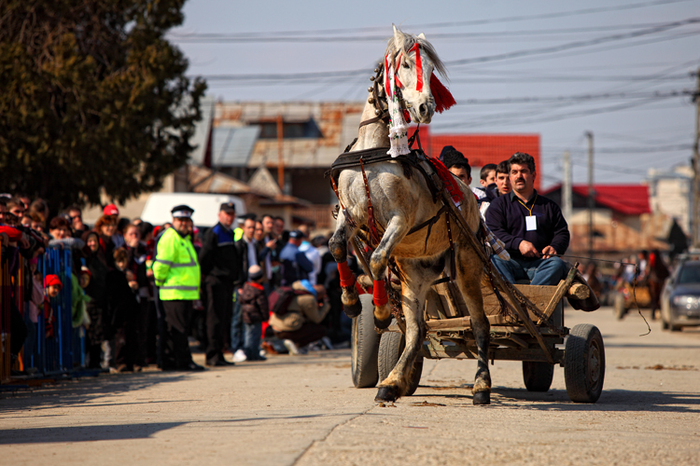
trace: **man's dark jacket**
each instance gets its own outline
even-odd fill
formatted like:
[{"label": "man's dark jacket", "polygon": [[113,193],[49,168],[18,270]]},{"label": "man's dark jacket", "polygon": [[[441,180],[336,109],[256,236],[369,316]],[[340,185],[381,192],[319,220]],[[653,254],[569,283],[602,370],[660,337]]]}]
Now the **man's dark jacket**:
[{"label": "man's dark jacket", "polygon": [[[532,243],[540,253],[544,247],[551,245],[558,254],[564,254],[568,248],[570,237],[568,226],[558,205],[554,202],[537,194],[536,189],[531,198],[526,204],[527,208],[520,202],[518,197],[512,192],[494,199],[491,203],[486,213],[486,223],[497,238],[501,240],[512,257],[521,258],[523,257],[519,250],[519,245],[522,240],[526,240]],[[526,231],[526,222],[525,217],[530,215],[528,208],[532,210],[532,215],[536,216],[537,229],[533,231]]]},{"label": "man's dark jacket", "polygon": [[243,260],[244,258],[240,249],[234,241],[234,234],[232,229],[227,228],[218,222],[214,227],[210,229],[204,234],[202,242],[202,247],[199,253],[199,259],[201,271],[205,280],[225,282],[227,281],[235,285],[242,284],[245,276]]}]

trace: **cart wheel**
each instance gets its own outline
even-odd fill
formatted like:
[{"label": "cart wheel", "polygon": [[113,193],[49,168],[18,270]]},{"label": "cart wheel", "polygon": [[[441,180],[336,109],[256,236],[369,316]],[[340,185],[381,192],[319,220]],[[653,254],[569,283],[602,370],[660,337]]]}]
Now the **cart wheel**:
[{"label": "cart wheel", "polygon": [[378,369],[377,360],[379,341],[380,336],[376,332],[374,326],[372,295],[368,294],[358,296],[362,306],[361,314],[352,320],[352,336],[351,340],[352,348],[351,365],[353,385],[357,388],[367,388],[374,387],[378,380]]},{"label": "cart wheel", "polygon": [[[390,332],[386,332],[381,335],[381,339],[379,345],[378,370],[380,380],[384,380],[392,371],[404,349],[405,345],[405,338],[402,333]],[[402,396],[409,396],[413,394],[418,387],[422,373],[424,358],[422,354],[418,354],[410,373],[409,378],[409,384],[406,392]]]},{"label": "cart wheel", "polygon": [[554,365],[544,362],[522,361],[523,377],[524,382],[528,391],[537,392],[547,392],[549,389],[552,383],[554,371]]},{"label": "cart wheel", "polygon": [[589,324],[579,324],[572,329],[566,341],[565,348],[565,382],[569,398],[575,402],[593,403],[597,401],[601,394],[603,386],[605,371],[605,356],[603,340],[598,328]]},{"label": "cart wheel", "polygon": [[624,296],[620,293],[615,295],[614,301],[613,310],[615,316],[618,320],[622,320],[627,312],[625,307],[625,303]]}]

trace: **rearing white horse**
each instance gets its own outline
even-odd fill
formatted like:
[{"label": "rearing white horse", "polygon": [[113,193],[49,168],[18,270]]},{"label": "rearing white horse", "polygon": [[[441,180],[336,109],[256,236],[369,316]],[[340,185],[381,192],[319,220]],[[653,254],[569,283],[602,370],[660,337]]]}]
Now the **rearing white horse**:
[{"label": "rearing white horse", "polygon": [[[405,348],[393,370],[379,385],[376,401],[394,401],[405,393],[411,368],[425,336],[424,307],[426,294],[431,285],[444,269],[450,248],[448,215],[441,215],[442,202],[435,201],[426,181],[416,168],[407,168],[399,162],[400,158],[364,165],[365,183],[362,169],[358,166],[343,167],[337,179],[337,192],[343,212],[339,215],[335,231],[330,241],[330,249],[338,265],[343,291],[342,298],[346,314],[355,318],[361,311],[353,274],[346,263],[348,241],[363,226],[373,229],[368,213],[371,205],[381,239],[370,257],[369,266],[374,283],[373,292],[375,324],[380,328],[387,328],[392,318],[385,287],[387,266],[391,256],[395,259],[401,280],[402,296],[401,304],[406,325]],[[388,148],[390,132],[383,117],[388,106],[387,95],[399,97],[398,101],[415,123],[430,123],[435,111],[444,108],[436,88],[442,86],[432,72],[445,73],[444,67],[432,46],[423,35],[415,36],[404,33],[394,27],[394,34],[386,47],[384,66],[378,70],[378,85],[372,91],[365,106],[357,140],[350,149],[350,153],[375,148]],[[452,233],[455,243],[456,281],[468,307],[478,352],[478,366],[473,391],[473,404],[490,404],[491,379],[488,367],[489,323],[484,313],[480,286],[483,264],[460,230],[454,226]],[[458,181],[462,196],[461,212],[473,232],[479,227],[478,205],[468,186]],[[434,218],[432,227],[414,229]]]}]

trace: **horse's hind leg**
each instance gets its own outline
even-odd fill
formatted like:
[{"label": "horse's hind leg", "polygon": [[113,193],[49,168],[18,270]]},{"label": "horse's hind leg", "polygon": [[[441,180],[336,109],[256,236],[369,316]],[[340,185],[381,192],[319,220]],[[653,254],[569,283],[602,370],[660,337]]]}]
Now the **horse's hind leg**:
[{"label": "horse's hind leg", "polygon": [[457,266],[458,278],[457,283],[465,301],[469,312],[472,329],[477,345],[478,366],[473,389],[473,404],[490,404],[491,380],[488,365],[488,353],[490,341],[490,325],[483,308],[483,301],[481,291],[481,279],[482,267],[479,257],[469,249],[459,248],[457,258]]},{"label": "horse's hind leg", "polygon": [[394,401],[404,394],[409,384],[410,372],[423,342],[426,332],[423,313],[427,291],[445,264],[439,258],[434,262],[440,266],[431,267],[429,263],[426,269],[426,261],[414,260],[404,260],[399,262],[400,269],[406,282],[402,284],[402,307],[406,325],[405,341],[406,341],[404,350],[390,374],[379,385],[379,389],[374,401],[381,402]]},{"label": "horse's hind leg", "polygon": [[348,230],[345,218],[341,211],[338,217],[335,231],[329,241],[329,248],[332,255],[337,263],[339,274],[342,293],[341,298],[343,305],[344,311],[348,317],[352,318],[356,317],[360,314],[362,309],[357,290],[355,284],[356,278],[347,263]]}]

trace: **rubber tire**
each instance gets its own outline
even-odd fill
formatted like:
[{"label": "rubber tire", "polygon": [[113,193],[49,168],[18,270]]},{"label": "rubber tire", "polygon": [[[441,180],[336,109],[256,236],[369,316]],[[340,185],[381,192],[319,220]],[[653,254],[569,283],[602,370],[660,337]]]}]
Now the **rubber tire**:
[{"label": "rubber tire", "polygon": [[620,293],[617,293],[614,298],[613,308],[613,312],[617,320],[622,320],[627,312],[625,308],[624,296]]},{"label": "rubber tire", "polygon": [[678,332],[682,330],[682,327],[680,326],[669,324],[669,328],[671,332]]},{"label": "rubber tire", "polygon": [[[405,338],[402,333],[390,332],[386,332],[381,335],[381,339],[379,345],[378,368],[380,381],[386,379],[398,361],[405,347]],[[424,358],[422,354],[418,354],[411,369],[409,376],[409,383],[406,392],[401,396],[410,396],[415,392],[418,387],[422,373]]]},{"label": "rubber tire", "polygon": [[358,296],[362,305],[362,313],[352,320],[351,349],[351,369],[353,384],[356,388],[370,388],[375,386],[379,379],[377,361],[380,335],[376,333],[374,326],[374,321],[372,295],[368,294]]},{"label": "rubber tire", "polygon": [[662,321],[661,324],[662,330],[668,330],[669,328],[669,323],[664,320],[662,316],[661,321]]},{"label": "rubber tire", "polygon": [[523,379],[527,390],[533,392],[547,392],[551,386],[553,380],[554,370],[554,365],[544,362],[522,361]]},{"label": "rubber tire", "polygon": [[605,354],[603,340],[599,330],[595,326],[588,324],[579,324],[572,329],[565,343],[564,367],[565,371],[565,382],[568,395],[572,402],[587,403],[595,403],[602,393],[605,371]]}]

